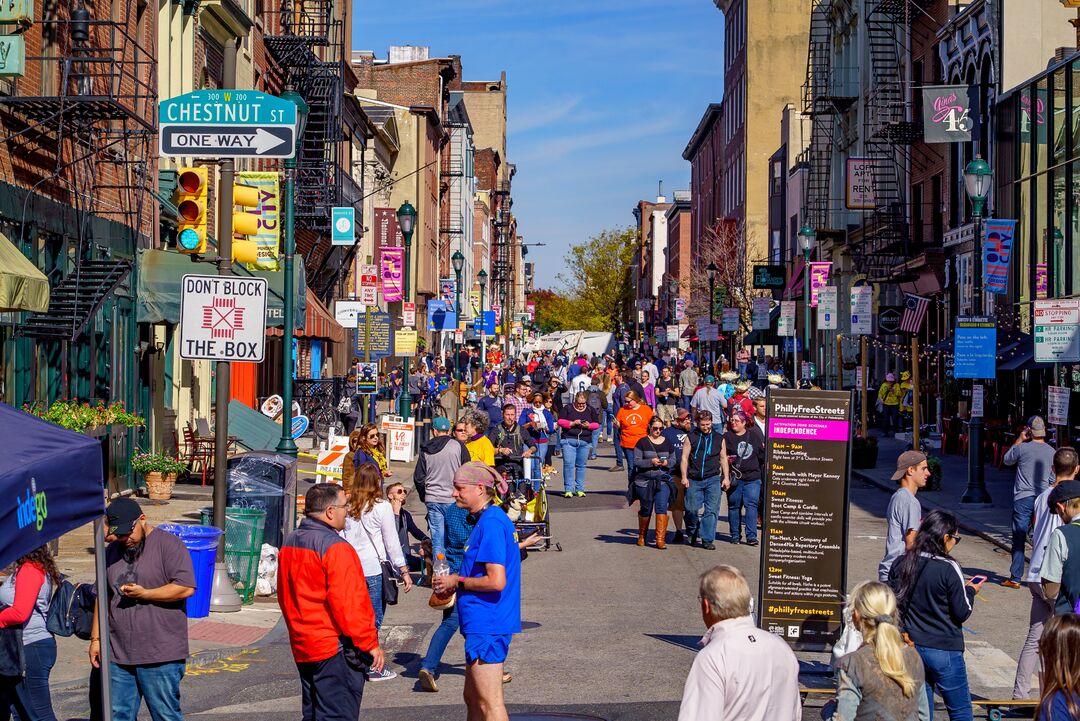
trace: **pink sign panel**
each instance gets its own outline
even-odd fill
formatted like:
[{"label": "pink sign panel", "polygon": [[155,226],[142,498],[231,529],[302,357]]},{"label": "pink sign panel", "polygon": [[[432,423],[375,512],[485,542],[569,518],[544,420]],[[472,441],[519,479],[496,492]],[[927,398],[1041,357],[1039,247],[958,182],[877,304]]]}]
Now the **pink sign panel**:
[{"label": "pink sign panel", "polygon": [[831,268],[831,262],[810,262],[810,303],[811,307],[817,307],[819,290],[827,285],[828,280]]},{"label": "pink sign panel", "polygon": [[404,262],[404,247],[384,246],[380,248],[380,274],[383,298],[388,302],[403,301],[402,285]]},{"label": "pink sign panel", "polygon": [[1047,298],[1048,294],[1048,263],[1038,263],[1035,268],[1036,272],[1036,298],[1043,299]]}]

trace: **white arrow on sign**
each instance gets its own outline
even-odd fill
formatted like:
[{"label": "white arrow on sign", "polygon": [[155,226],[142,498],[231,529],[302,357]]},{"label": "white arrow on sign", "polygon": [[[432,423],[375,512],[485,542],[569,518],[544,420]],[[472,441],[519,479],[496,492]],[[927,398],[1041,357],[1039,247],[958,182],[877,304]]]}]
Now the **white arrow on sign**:
[{"label": "white arrow on sign", "polygon": [[219,157],[290,157],[293,151],[292,143],[295,136],[293,128],[228,126],[188,126],[166,125],[161,128],[161,151],[163,155],[211,155]]}]

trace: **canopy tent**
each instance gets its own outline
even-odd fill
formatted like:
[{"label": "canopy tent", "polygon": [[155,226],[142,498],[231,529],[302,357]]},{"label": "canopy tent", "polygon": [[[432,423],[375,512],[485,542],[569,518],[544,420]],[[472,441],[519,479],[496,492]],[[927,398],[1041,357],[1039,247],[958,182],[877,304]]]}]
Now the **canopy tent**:
[{"label": "canopy tent", "polygon": [[[105,569],[104,523],[104,479],[100,441],[66,429],[0,402],[0,437],[18,439],[18,443],[8,443],[0,459],[0,488],[5,498],[12,499],[0,512],[0,524],[9,531],[0,537],[0,568],[31,551],[89,522],[93,522],[99,616],[102,636],[108,639],[107,587]],[[101,644],[101,701],[106,721],[112,719],[110,690],[109,643]]]},{"label": "canopy tent", "polygon": [[4,236],[0,233],[0,312],[25,311],[40,313],[47,313],[49,306],[49,282],[45,275]]}]

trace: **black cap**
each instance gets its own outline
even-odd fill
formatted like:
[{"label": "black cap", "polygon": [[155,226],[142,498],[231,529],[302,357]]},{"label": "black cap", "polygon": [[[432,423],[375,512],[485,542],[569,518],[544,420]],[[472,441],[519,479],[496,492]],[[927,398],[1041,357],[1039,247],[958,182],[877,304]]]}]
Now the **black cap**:
[{"label": "black cap", "polygon": [[132,533],[135,524],[143,514],[140,506],[134,499],[123,497],[111,502],[106,510],[108,525],[108,535],[126,536]]},{"label": "black cap", "polygon": [[1066,502],[1075,498],[1080,498],[1080,481],[1070,480],[1064,480],[1055,485],[1048,497],[1048,506],[1052,513],[1056,510],[1056,504]]}]

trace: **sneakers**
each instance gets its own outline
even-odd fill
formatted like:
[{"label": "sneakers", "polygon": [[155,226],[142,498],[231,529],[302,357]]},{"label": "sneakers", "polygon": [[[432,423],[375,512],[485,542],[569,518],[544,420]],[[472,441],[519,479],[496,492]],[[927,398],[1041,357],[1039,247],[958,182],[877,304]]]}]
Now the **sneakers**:
[{"label": "sneakers", "polygon": [[620,465],[616,465],[608,469],[610,473],[611,472],[620,471],[620,472],[624,471],[624,467]]},{"label": "sneakers", "polygon": [[703,542],[701,547],[705,550],[715,550],[715,544],[711,542]]},{"label": "sneakers", "polygon": [[439,691],[434,675],[429,671],[425,669],[421,669],[418,676],[419,684],[422,690],[434,693]]},{"label": "sneakers", "polygon": [[1021,584],[1017,582],[1010,579],[1005,580],[1001,581],[1000,585],[1004,587],[1015,589],[1021,588]]},{"label": "sneakers", "polygon": [[369,671],[367,675],[368,681],[375,682],[389,680],[397,677],[397,673],[385,666],[381,672]]},{"label": "sneakers", "polygon": [[590,454],[588,457],[588,460],[597,460],[598,457],[594,454]]},{"label": "sneakers", "polygon": [[760,542],[756,539],[747,539],[749,540],[745,541],[745,545],[752,546],[758,546]]},{"label": "sneakers", "polygon": [[577,491],[576,494],[577,497],[582,498],[586,496],[586,493],[583,491]]},{"label": "sneakers", "polygon": [[573,497],[575,495],[571,492],[567,491],[568,492],[564,492],[563,497],[568,499]]},{"label": "sneakers", "polygon": [[675,533],[673,540],[673,543],[678,544],[683,543],[685,537],[683,531],[677,530]]}]

